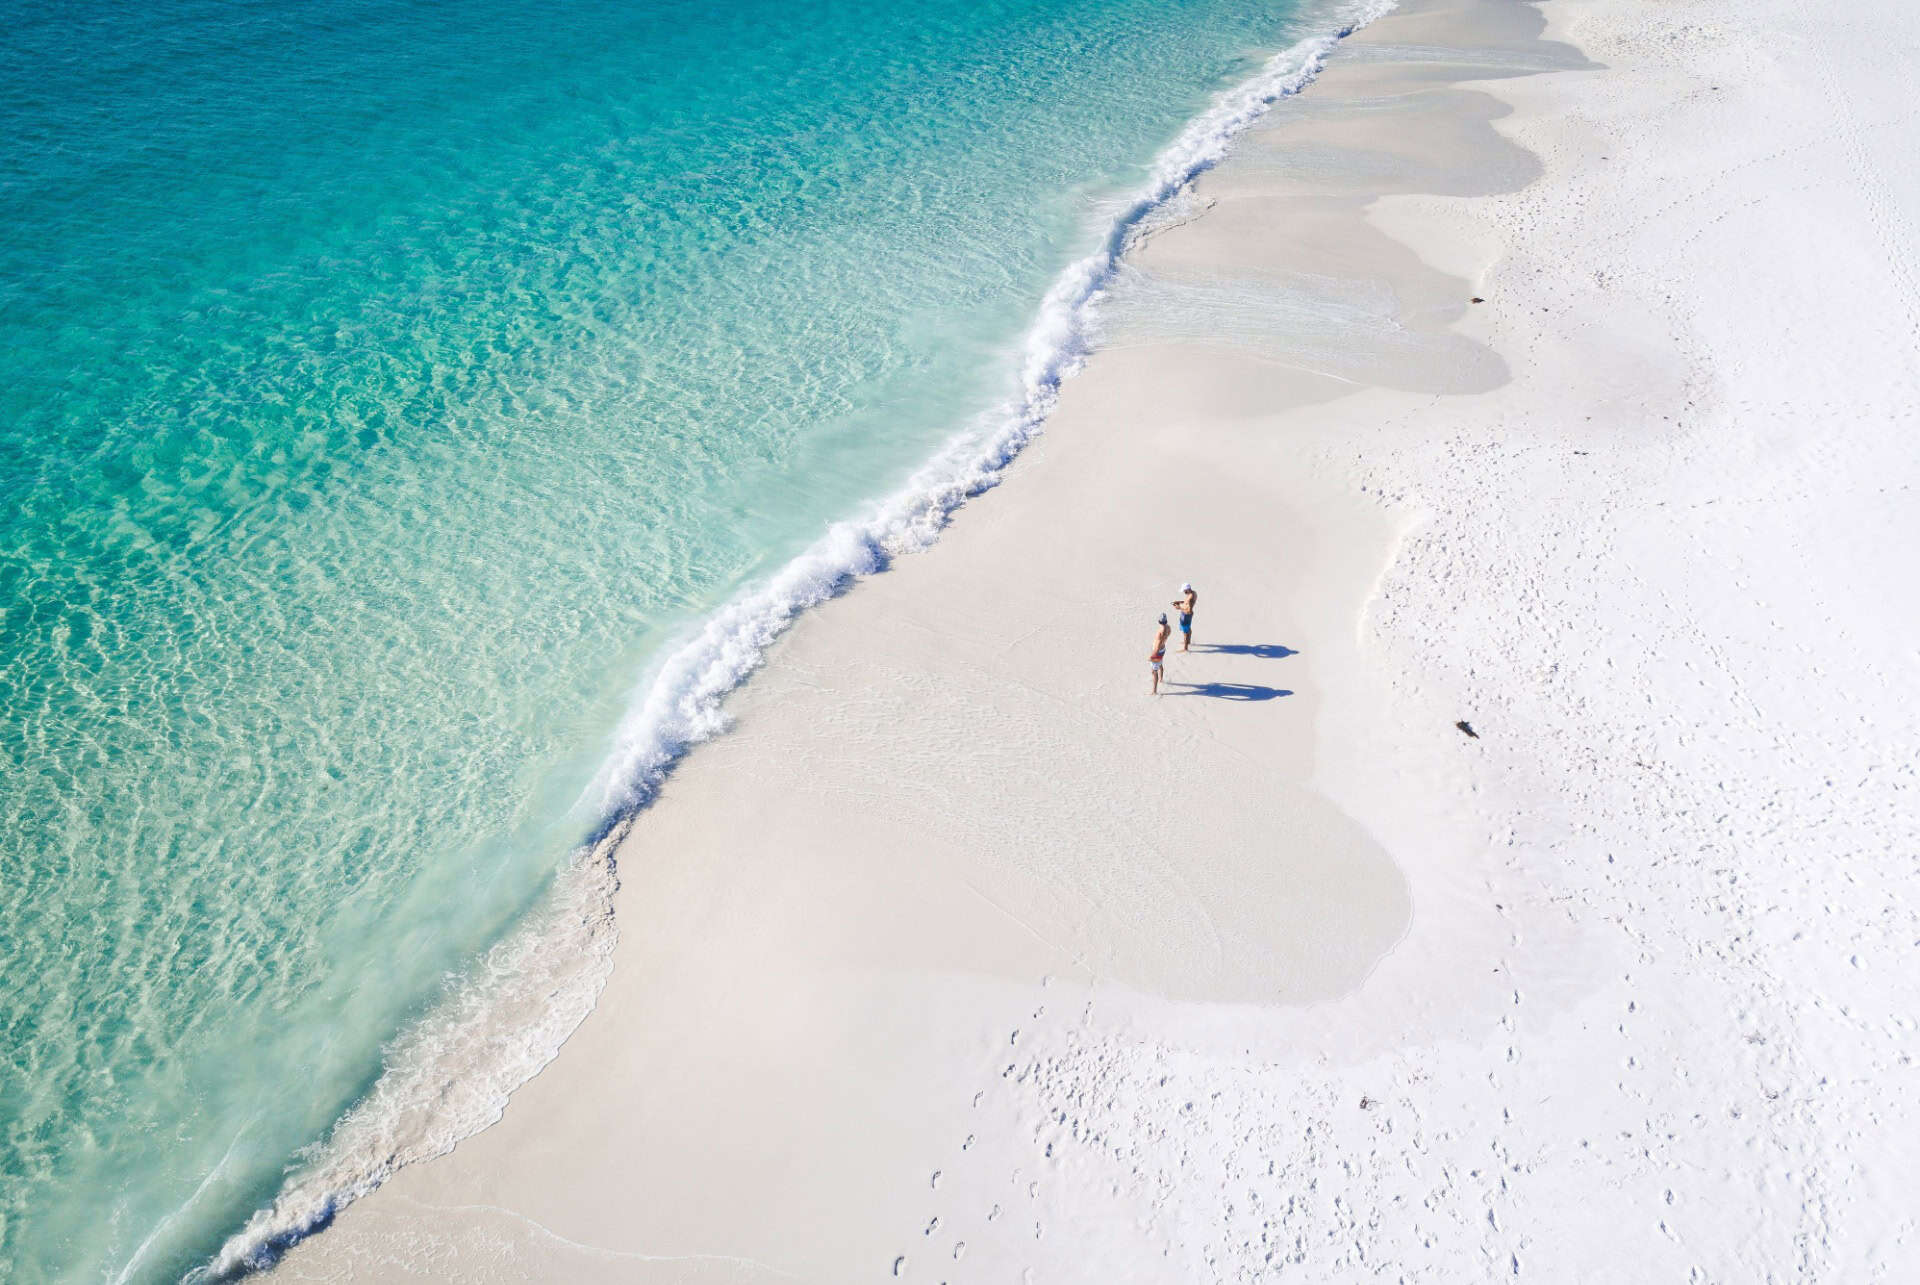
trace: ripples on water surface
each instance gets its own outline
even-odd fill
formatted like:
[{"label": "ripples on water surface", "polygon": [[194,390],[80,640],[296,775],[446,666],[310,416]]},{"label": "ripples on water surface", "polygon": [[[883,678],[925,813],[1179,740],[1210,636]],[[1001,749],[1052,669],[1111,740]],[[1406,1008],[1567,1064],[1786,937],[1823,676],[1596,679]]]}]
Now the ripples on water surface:
[{"label": "ripples on water surface", "polygon": [[1217,91],[1302,30],[1288,0],[1084,3],[492,4],[163,0],[10,8],[0,57],[0,784],[0,1276],[21,1280],[177,1279],[273,1195],[292,1159],[376,1079],[385,1043],[541,897],[595,816],[578,804],[638,679],[662,640],[897,480],[961,422],[1005,391],[1008,349],[1060,265],[1085,246],[1095,202],[1139,182],[1140,165]]}]

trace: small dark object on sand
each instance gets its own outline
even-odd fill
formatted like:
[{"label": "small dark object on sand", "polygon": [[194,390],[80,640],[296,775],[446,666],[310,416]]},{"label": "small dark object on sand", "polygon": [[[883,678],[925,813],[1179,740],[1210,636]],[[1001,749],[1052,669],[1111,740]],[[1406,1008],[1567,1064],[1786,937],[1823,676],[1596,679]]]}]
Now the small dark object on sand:
[{"label": "small dark object on sand", "polygon": [[1359,1104],[1360,1108],[1364,1110],[1370,1110],[1374,1107],[1375,1103],[1370,1097],[1363,1096]]},{"label": "small dark object on sand", "polygon": [[1460,720],[1454,725],[1467,736],[1474,739],[1479,739],[1478,734],[1466,720]]},{"label": "small dark object on sand", "polygon": [[1483,303],[1486,301],[1481,297],[1475,296],[1470,299],[1470,303],[1477,304]]}]

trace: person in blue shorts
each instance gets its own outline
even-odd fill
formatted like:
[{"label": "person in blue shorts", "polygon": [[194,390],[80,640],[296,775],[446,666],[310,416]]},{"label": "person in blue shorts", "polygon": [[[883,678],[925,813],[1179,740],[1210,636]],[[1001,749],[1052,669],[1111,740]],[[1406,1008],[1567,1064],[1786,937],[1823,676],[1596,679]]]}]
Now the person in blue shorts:
[{"label": "person in blue shorts", "polygon": [[1197,601],[1197,594],[1192,584],[1188,582],[1181,585],[1181,596],[1171,604],[1179,610],[1179,626],[1183,636],[1182,653],[1189,651],[1192,638],[1192,620]]}]

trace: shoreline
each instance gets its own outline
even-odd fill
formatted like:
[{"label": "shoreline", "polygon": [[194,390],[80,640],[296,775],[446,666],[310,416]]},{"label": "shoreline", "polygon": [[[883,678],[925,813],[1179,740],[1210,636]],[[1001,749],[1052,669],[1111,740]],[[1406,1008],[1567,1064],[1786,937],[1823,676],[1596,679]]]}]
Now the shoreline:
[{"label": "shoreline", "polygon": [[[1835,961],[1901,957],[1903,885],[1814,889],[1803,856],[1898,851],[1900,778],[1859,769],[1917,746],[1895,612],[1866,594],[1768,576],[1769,565],[1822,566],[1803,542],[1857,556],[1841,588],[1878,583],[1867,532],[1913,529],[1877,480],[1913,476],[1898,437],[1898,331],[1820,355],[1849,378],[1850,431],[1806,444],[1807,391],[1770,362],[1762,286],[1812,311],[1820,272],[1869,293],[1835,256],[1732,273],[1782,207],[1771,157],[1725,114],[1807,111],[1795,68],[1759,47],[1787,8],[1751,15],[1756,32],[1647,15],[1627,0],[1555,0],[1544,12],[1506,0],[1417,0],[1352,38],[1318,81],[1199,182],[1202,216],[1150,238],[1129,260],[1138,297],[999,489],[921,556],[804,616],[729,704],[736,728],[684,762],[623,846],[615,970],[593,1013],[495,1126],[392,1179],[281,1263],[288,1279],[945,1279],[1246,1279],[1287,1264],[1345,1279],[1386,1263],[1454,1278],[1631,1263],[1640,1273],[1762,1276],[1896,1262],[1911,1225],[1846,1182],[1899,1191],[1914,1162],[1844,1146],[1867,1118],[1894,1138],[1915,1111],[1899,1101],[1901,974]],[[1810,643],[1770,603],[1784,600],[1873,660],[1820,693],[1866,729],[1779,745],[1777,727],[1819,725],[1776,656]],[[1146,620],[1183,578],[1200,586],[1199,656],[1171,658],[1177,694],[1146,703]],[[1687,186],[1673,132],[1715,152],[1713,184]],[[1859,783],[1840,804],[1785,777],[1782,764]],[[1786,504],[1819,523],[1783,533],[1755,519]],[[1761,441],[1818,470],[1810,483],[1770,463]],[[1583,66],[1566,41],[1622,71],[1527,76]],[[1589,229],[1589,207],[1652,213]],[[1704,76],[1740,69],[1739,107]]]},{"label": "shoreline", "polygon": [[[510,1096],[548,1063],[597,1001],[618,935],[613,912],[619,854],[630,831],[683,757],[730,726],[725,703],[762,666],[779,638],[807,613],[938,541],[959,510],[999,485],[1007,469],[1047,423],[1064,383],[1078,373],[1093,345],[1100,303],[1132,250],[1160,230],[1159,220],[1278,102],[1298,94],[1318,76],[1328,53],[1397,0],[1348,0],[1344,24],[1276,51],[1253,76],[1219,93],[1147,166],[1147,183],[1122,199],[1100,229],[1096,246],[1061,270],[1018,345],[1017,396],[977,414],[898,489],[843,520],[768,578],[747,585],[676,644],[648,671],[588,792],[602,816],[543,905],[485,955],[433,1010],[395,1037],[387,1068],[367,1096],[354,1104],[297,1174],[196,1274],[218,1279],[274,1261],[400,1169],[435,1158],[499,1119]],[[490,1033],[504,1026],[534,1035],[504,1052]]]}]

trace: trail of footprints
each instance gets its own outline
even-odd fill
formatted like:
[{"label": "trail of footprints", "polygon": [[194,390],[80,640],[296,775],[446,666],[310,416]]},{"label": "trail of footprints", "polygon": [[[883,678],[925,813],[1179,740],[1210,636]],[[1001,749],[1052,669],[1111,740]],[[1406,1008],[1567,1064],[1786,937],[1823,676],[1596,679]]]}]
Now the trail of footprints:
[{"label": "trail of footprints", "polygon": [[[1467,1245],[1500,1246],[1500,1276],[1520,1275],[1526,1238],[1503,1235],[1514,1191],[1530,1171],[1528,1159],[1509,1151],[1503,1067],[1487,1065],[1482,1117],[1502,1121],[1483,1134],[1481,1157],[1461,1168],[1428,1154],[1465,1151],[1451,1129],[1430,1127],[1409,1090],[1426,1077],[1416,1058],[1376,1096],[1354,1096],[1336,1085],[1307,1083],[1261,1063],[1227,1064],[1179,1051],[1118,1045],[1095,1030],[1088,1019],[1062,1028],[1043,1025],[1047,1008],[1037,1007],[1025,1029],[1009,1031],[1008,1046],[1021,1052],[992,1068],[993,1082],[971,1098],[982,1132],[965,1134],[953,1156],[925,1176],[937,1203],[914,1241],[891,1257],[891,1277],[959,1285],[971,1243],[986,1253],[973,1265],[1008,1280],[1007,1259],[1040,1247],[1049,1233],[1044,1211],[1055,1164],[1071,1156],[1077,1183],[1096,1183],[1149,1215],[1135,1227],[1164,1265],[1135,1279],[1257,1281],[1289,1267],[1365,1271],[1391,1207],[1410,1235],[1408,1259],[1439,1265]],[[981,1163],[1008,1165],[999,1185],[975,1179]],[[1020,1266],[1023,1281],[1047,1274],[1038,1255]],[[1019,1140],[1001,1132],[1015,1118],[1030,1126]],[[1175,1238],[1173,1227],[1203,1230],[1199,1239]],[[1403,1171],[1389,1193],[1381,1183],[1396,1168]],[[1293,1109],[1274,1110],[1277,1095]]]},{"label": "trail of footprints", "polygon": [[[924,1247],[895,1255],[891,1265],[891,1276],[939,1280],[945,1285],[948,1271],[967,1257],[968,1243],[936,1212],[921,1229]],[[1043,1022],[1049,1013],[1045,1003],[1032,1009],[1027,1025],[1010,1029],[1006,1045],[1017,1054],[1002,1066],[995,1079],[1017,1085],[1025,1084],[1041,1071],[1041,1060],[1032,1057],[1023,1065],[1018,1056],[1024,1034],[1030,1034],[1033,1025]],[[1009,1214],[1009,1204],[1017,1205],[1019,1201],[1037,1202],[1042,1189],[1040,1180],[1016,1166],[1007,1179],[1012,1196],[1009,1202],[993,1202],[981,1213],[984,1223],[999,1233],[1005,1220],[1021,1218],[1018,1212]],[[957,1146],[963,1158],[974,1152],[979,1135],[970,1131]],[[929,1173],[929,1189],[938,1193],[949,1168],[936,1168]],[[987,1100],[990,1089],[981,1089],[973,1094],[970,1107],[979,1112]],[[1044,1240],[1046,1230],[1043,1219],[1032,1217],[1032,1240]],[[1054,1156],[1055,1142],[1047,1139],[1042,1145],[1042,1159],[1051,1160]],[[1025,1267],[1022,1274],[1022,1281],[1034,1280],[1033,1268]],[[1042,989],[1052,986],[1050,975],[1041,979]],[[1036,1132],[1035,1141],[1040,1143],[1045,1123]]]}]

